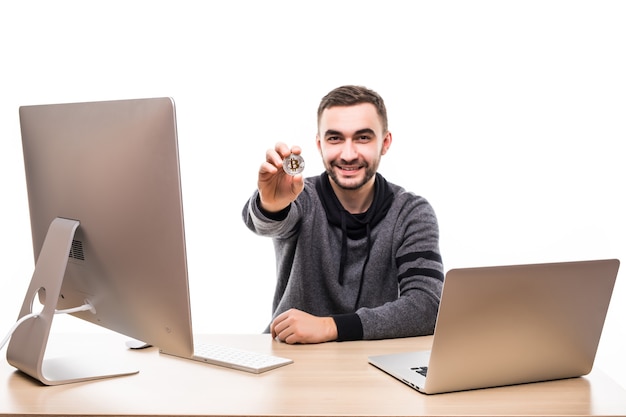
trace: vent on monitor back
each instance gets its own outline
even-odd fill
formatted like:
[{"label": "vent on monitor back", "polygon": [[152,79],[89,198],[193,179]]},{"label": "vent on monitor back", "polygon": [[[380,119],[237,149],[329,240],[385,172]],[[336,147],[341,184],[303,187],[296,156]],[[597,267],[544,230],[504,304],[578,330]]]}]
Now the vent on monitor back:
[{"label": "vent on monitor back", "polygon": [[70,249],[69,258],[70,258],[83,261],[85,260],[82,241],[74,240],[73,239],[72,244]]}]

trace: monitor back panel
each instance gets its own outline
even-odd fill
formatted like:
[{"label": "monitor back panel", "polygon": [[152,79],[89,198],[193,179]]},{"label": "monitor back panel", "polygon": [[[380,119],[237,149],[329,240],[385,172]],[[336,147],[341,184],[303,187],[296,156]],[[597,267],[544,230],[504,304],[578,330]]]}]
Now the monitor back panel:
[{"label": "monitor back panel", "polygon": [[58,308],[81,306],[86,298],[95,306],[96,314],[89,312],[76,313],[80,318],[141,340],[184,354],[192,352],[191,326],[175,112],[173,100],[169,98],[144,99],[29,106],[19,108],[30,210],[34,254],[37,258],[50,224],[56,216],[80,221],[71,251]]}]

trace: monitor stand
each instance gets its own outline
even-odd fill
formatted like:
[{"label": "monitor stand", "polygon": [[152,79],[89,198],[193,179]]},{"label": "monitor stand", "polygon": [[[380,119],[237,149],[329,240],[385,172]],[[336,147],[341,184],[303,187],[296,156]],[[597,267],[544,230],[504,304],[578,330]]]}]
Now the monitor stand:
[{"label": "monitor stand", "polygon": [[57,218],[51,223],[35,266],[33,276],[22,306],[18,319],[32,312],[34,301],[41,291],[45,291],[45,299],[42,311],[36,317],[25,321],[15,329],[7,350],[7,360],[14,367],[47,385],[58,385],[125,375],[136,374],[138,370],[118,369],[120,365],[95,357],[83,361],[75,357],[44,359],[46,347],[62,284],[74,235],[79,225],[79,221]]}]

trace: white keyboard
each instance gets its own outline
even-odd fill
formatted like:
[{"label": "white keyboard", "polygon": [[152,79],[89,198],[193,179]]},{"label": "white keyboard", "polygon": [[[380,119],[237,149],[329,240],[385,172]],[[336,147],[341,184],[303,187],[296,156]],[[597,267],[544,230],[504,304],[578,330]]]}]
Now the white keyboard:
[{"label": "white keyboard", "polygon": [[282,366],[293,363],[291,359],[250,351],[219,345],[195,342],[193,359],[216,365],[222,366],[253,373],[260,373]]}]

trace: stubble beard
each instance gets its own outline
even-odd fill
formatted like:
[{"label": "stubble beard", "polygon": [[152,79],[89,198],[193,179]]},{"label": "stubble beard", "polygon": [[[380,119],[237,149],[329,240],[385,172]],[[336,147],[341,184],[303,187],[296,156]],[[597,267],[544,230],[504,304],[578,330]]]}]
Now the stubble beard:
[{"label": "stubble beard", "polygon": [[326,166],[326,171],[329,176],[338,187],[345,190],[358,190],[370,181],[372,177],[376,174],[377,164],[374,166],[365,163],[364,172],[364,176],[361,180],[357,182],[353,182],[351,179],[347,181],[339,177],[334,169],[335,165],[332,161]]}]

